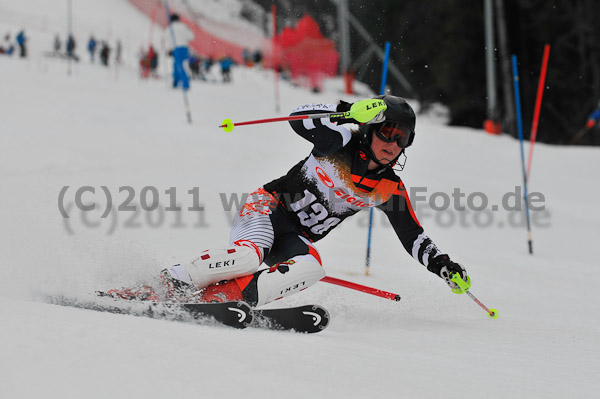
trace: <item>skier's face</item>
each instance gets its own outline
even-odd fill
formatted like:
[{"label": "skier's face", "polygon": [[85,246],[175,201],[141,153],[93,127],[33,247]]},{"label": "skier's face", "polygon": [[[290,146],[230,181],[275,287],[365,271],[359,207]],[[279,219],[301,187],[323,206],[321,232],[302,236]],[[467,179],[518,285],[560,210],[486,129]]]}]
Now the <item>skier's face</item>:
[{"label": "skier's face", "polygon": [[[397,141],[389,143],[382,140],[374,134],[373,134],[371,147],[374,155],[382,164],[387,164],[391,162],[397,158],[400,154],[403,148],[399,146]],[[373,161],[371,161],[367,169],[375,169],[378,165]]]}]

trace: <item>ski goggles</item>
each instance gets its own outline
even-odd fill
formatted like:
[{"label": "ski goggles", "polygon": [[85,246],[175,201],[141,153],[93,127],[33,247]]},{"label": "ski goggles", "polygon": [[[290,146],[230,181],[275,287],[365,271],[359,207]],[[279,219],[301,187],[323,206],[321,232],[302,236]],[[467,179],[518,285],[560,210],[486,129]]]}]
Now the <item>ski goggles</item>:
[{"label": "ski goggles", "polygon": [[414,137],[414,131],[411,129],[401,124],[392,122],[384,122],[379,128],[375,130],[376,136],[383,141],[388,143],[397,142],[398,146],[405,148],[411,145]]}]

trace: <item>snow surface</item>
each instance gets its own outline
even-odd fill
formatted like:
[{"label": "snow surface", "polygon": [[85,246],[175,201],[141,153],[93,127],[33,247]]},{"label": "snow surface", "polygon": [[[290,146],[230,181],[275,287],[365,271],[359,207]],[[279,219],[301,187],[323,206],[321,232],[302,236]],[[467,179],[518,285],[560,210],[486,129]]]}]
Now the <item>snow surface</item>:
[{"label": "snow surface", "polygon": [[[0,398],[171,398],[210,397],[371,398],[375,397],[446,398],[535,398],[596,397],[599,385],[598,257],[594,251],[600,241],[598,203],[600,174],[599,149],[536,145],[530,189],[545,195],[546,212],[537,212],[533,230],[534,256],[527,254],[525,227],[510,225],[522,215],[499,210],[486,228],[482,212],[435,212],[416,200],[422,223],[440,248],[465,265],[473,280],[472,292],[487,305],[498,309],[500,317],[493,321],[465,295],[456,295],[405,253],[392,230],[376,212],[372,275],[364,276],[367,212],[348,220],[318,245],[328,275],[402,294],[399,304],[322,282],[275,305],[318,303],[328,308],[333,318],[327,331],[314,335],[182,324],[54,306],[35,300],[35,293],[61,293],[83,296],[94,290],[125,286],[152,278],[161,268],[192,257],[204,249],[226,246],[232,212],[225,212],[219,194],[246,193],[279,176],[308,154],[311,147],[283,123],[239,127],[227,135],[216,127],[225,117],[239,121],[287,114],[295,106],[310,102],[354,101],[358,98],[341,94],[339,81],[329,81],[323,94],[313,94],[281,82],[281,114],[274,111],[272,76],[268,72],[235,68],[232,85],[194,83],[189,95],[194,124],[186,123],[181,92],[169,89],[167,80],[141,81],[135,71],[135,51],[148,40],[149,22],[124,0],[73,1],[82,60],[68,77],[66,61],[41,56],[50,47],[53,35],[65,28],[63,1],[1,1],[0,6],[0,33],[25,27],[30,38],[31,57],[25,60],[0,56],[0,173],[2,192],[0,199]],[[443,126],[436,117],[421,114],[403,178],[408,187],[426,187],[428,196],[436,192],[484,192],[493,204],[521,183],[519,142],[505,136],[490,136],[479,130]],[[165,191],[174,186],[183,211],[164,214],[115,212],[101,220],[103,205],[83,219],[72,203],[77,187],[94,186],[97,194],[85,193],[84,202],[107,203],[101,187],[105,185],[119,205],[126,197],[120,186],[135,188],[138,209],[142,188],[156,186],[162,206],[170,205]],[[117,71],[90,64],[83,50],[89,28],[125,39],[126,63]],[[59,192],[69,185],[64,202],[72,218],[64,220],[59,211]],[[188,211],[194,186],[205,212]]]}]

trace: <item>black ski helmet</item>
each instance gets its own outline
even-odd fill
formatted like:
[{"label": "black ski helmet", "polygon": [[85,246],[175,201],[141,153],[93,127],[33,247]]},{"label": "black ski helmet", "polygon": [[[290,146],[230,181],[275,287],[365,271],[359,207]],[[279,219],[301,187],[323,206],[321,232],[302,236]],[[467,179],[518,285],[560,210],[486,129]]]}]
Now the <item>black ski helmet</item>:
[{"label": "black ski helmet", "polygon": [[404,148],[401,154],[403,153],[405,148],[409,147],[413,143],[415,130],[416,118],[414,111],[404,98],[388,95],[379,95],[372,98],[381,99],[386,103],[387,109],[384,111],[385,121],[377,124],[360,124],[359,131],[361,142],[368,156],[377,163],[383,166],[393,166],[396,162],[398,158],[388,165],[381,164],[375,157],[372,151],[371,147],[373,132],[378,130],[387,122],[397,123],[410,130],[411,134],[408,143]]}]

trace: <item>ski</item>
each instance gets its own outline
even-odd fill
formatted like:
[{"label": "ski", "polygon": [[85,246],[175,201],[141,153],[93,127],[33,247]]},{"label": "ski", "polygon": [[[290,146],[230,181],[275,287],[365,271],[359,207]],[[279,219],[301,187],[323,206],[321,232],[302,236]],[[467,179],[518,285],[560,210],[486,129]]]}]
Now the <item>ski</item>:
[{"label": "ski", "polygon": [[174,303],[128,300],[101,297],[94,300],[83,300],[62,296],[46,297],[46,302],[57,305],[73,307],[97,311],[174,321],[192,322],[199,324],[218,324],[241,329],[248,327],[253,321],[253,314],[252,309],[246,302],[238,301],[219,303]]},{"label": "ski", "polygon": [[115,298],[102,292],[97,292],[98,297],[91,299],[82,299],[64,296],[46,296],[43,301],[55,305],[72,307],[103,312],[164,320],[188,322],[206,325],[218,324],[241,329],[248,327],[303,333],[316,333],[322,331],[328,326],[330,318],[328,311],[319,305],[307,305],[290,308],[264,309],[252,309],[246,302],[238,301],[219,303],[181,303],[159,302],[144,300],[130,300]]},{"label": "ski", "polygon": [[301,333],[317,333],[324,330],[328,326],[330,318],[328,311],[324,308],[318,305],[305,305],[300,307],[271,309],[254,309],[254,321],[253,326],[276,330],[289,330]]}]

